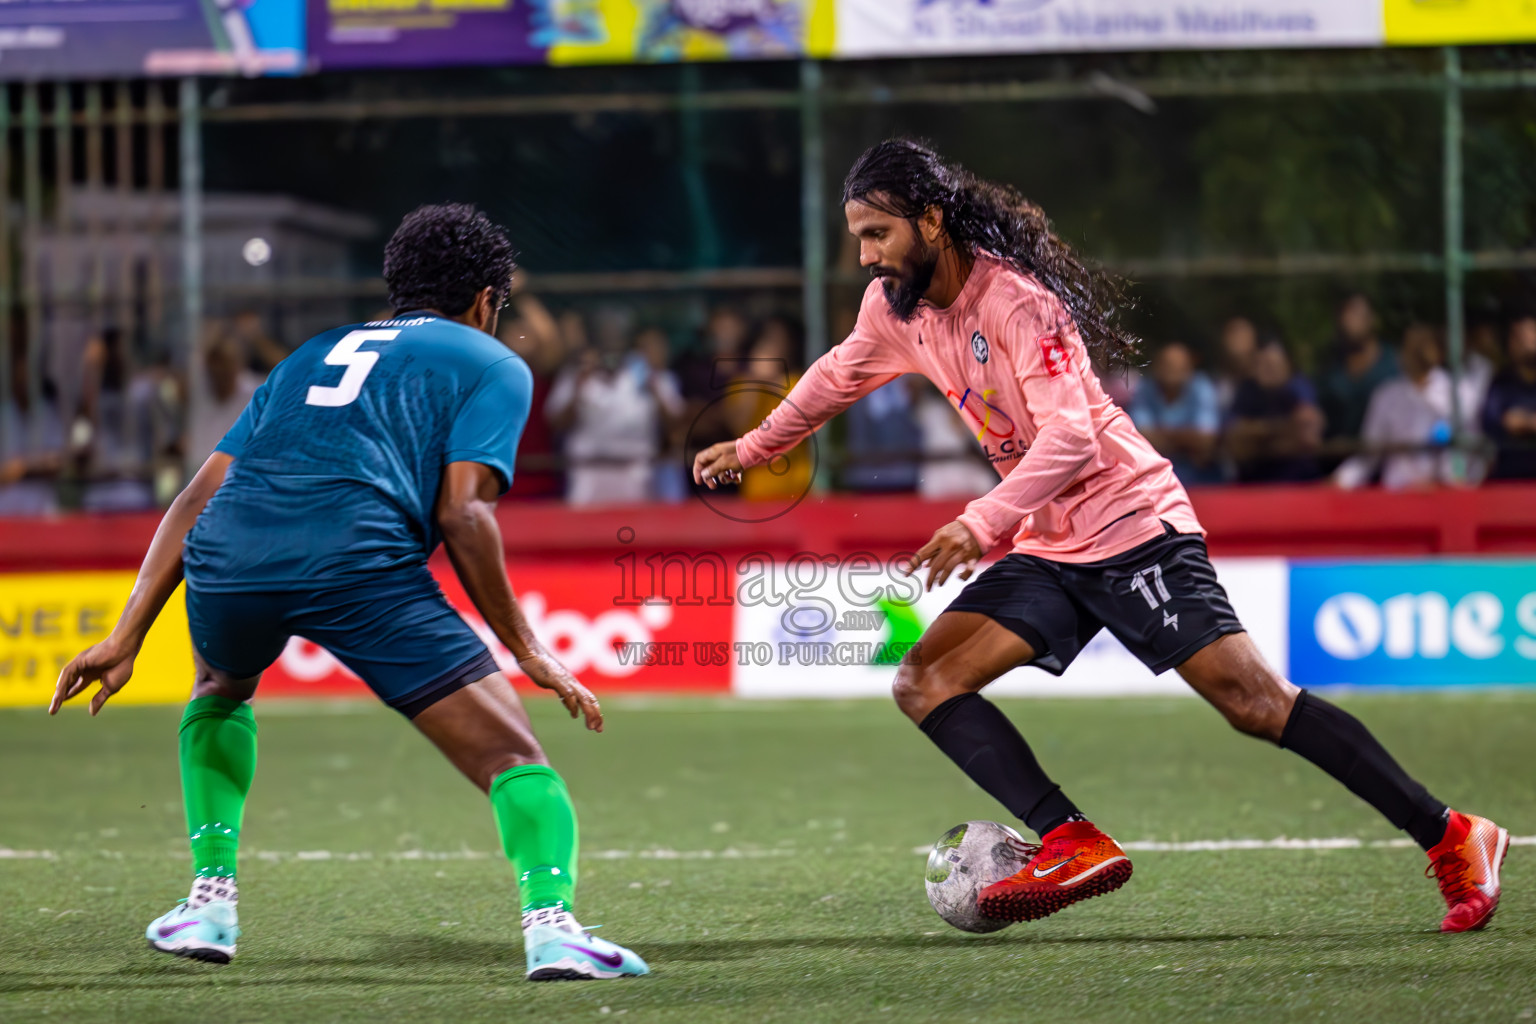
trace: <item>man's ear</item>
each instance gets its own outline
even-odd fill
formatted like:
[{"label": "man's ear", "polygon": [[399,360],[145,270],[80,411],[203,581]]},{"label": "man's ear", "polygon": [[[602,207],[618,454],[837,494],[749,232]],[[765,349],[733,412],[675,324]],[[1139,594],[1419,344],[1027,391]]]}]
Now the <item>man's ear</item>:
[{"label": "man's ear", "polygon": [[494,331],[497,311],[494,296],[494,289],[488,285],[476,295],[474,306],[475,321],[478,328],[489,333]]},{"label": "man's ear", "polygon": [[935,204],[927,207],[921,215],[918,221],[918,228],[925,242],[930,246],[938,243],[945,234],[943,209]]}]

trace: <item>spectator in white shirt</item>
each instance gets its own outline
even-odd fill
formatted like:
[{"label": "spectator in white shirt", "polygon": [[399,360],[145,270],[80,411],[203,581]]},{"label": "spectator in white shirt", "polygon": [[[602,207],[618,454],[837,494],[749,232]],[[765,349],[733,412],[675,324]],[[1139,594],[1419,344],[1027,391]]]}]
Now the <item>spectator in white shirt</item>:
[{"label": "spectator in white shirt", "polygon": [[630,354],[610,342],[600,348],[583,350],[576,366],[565,369],[554,381],[544,411],[555,430],[564,434],[564,451],[567,461],[567,500],[574,505],[619,504],[649,501],[654,495],[654,469],[661,447],[664,427],[675,417],[684,416],[685,407],[674,376],[668,371],[659,372],[643,357],[627,358]]},{"label": "spectator in white shirt", "polygon": [[217,337],[207,345],[202,356],[203,386],[188,429],[188,457],[193,469],[201,465],[236,421],[260,385],[260,378],[247,368],[239,344],[228,335]]},{"label": "spectator in white shirt", "polygon": [[1453,435],[1453,410],[1458,412],[1463,431],[1476,431],[1477,416],[1475,383],[1463,380],[1458,411],[1453,408],[1453,381],[1444,366],[1443,345],[1438,328],[1416,323],[1405,331],[1400,359],[1401,373],[1378,386],[1370,397],[1360,439],[1367,450],[1345,461],[1334,473],[1334,483],[1349,490],[1369,482],[1379,469],[1381,486],[1390,490],[1420,489],[1442,484],[1463,484],[1476,481],[1468,476],[1480,475],[1480,467],[1463,468],[1469,461],[1463,456],[1460,460],[1448,447]]}]

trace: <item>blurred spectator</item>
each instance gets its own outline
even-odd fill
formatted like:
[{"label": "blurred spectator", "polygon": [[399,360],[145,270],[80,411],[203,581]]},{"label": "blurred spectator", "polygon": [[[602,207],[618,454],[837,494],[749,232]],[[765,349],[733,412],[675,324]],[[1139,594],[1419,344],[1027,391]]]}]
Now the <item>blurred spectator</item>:
[{"label": "blurred spectator", "polygon": [[246,366],[239,345],[230,335],[220,334],[207,345],[202,355],[203,386],[188,427],[187,455],[191,467],[200,467],[238,418],[261,383],[260,378]]},{"label": "blurred spectator", "polygon": [[519,443],[517,467],[509,494],[521,497],[558,497],[564,493],[564,481],[560,470],[555,439],[549,420],[543,413],[556,375],[565,361],[566,352],[562,328],[539,299],[521,290],[524,275],[519,270],[514,278],[512,308],[505,313],[497,337],[511,350],[523,358],[530,368],[533,380],[531,414]]},{"label": "blurred spectator", "polygon": [[1120,408],[1128,409],[1144,383],[1141,372],[1138,368],[1131,366],[1108,368],[1095,364],[1094,368],[1099,376],[1101,385],[1107,396]]},{"label": "blurred spectator", "polygon": [[687,409],[676,374],[668,368],[671,346],[667,334],[659,328],[652,327],[643,330],[636,336],[635,349],[628,357],[630,372],[640,375],[674,400],[660,403],[661,421],[660,452],[655,465],[652,490],[655,500],[679,504],[689,496],[690,466],[683,449],[688,426]]},{"label": "blurred spectator", "polygon": [[262,314],[254,310],[244,310],[235,315],[229,324],[229,336],[236,346],[242,362],[262,379],[291,352],[268,333]]},{"label": "blurred spectator", "polygon": [[1480,318],[1468,324],[1465,342],[1462,374],[1472,401],[1472,408],[1482,410],[1489,388],[1503,361],[1503,345],[1497,322],[1486,318]]},{"label": "blurred spectator", "polygon": [[1152,358],[1148,376],[1132,400],[1129,411],[1135,425],[1153,446],[1172,462],[1176,474],[1185,485],[1220,482],[1221,474],[1215,458],[1220,425],[1220,414],[1215,387],[1207,376],[1195,369],[1194,355],[1184,343],[1173,342],[1160,349]]},{"label": "blurred spectator", "polygon": [[921,466],[918,491],[925,498],[973,498],[986,493],[999,483],[999,475],[985,460],[975,438],[952,405],[924,378],[912,374],[907,378],[916,390],[915,417],[919,427],[924,458]]},{"label": "blurred spectator", "polygon": [[[738,437],[755,428],[779,405],[800,377],[803,331],[798,323],[782,316],[772,316],[761,322],[747,350],[747,354],[722,404],[729,418],[729,438]],[[740,492],[748,500],[795,498],[807,492],[812,481],[814,467],[810,445],[815,442],[809,438],[794,449],[766,465],[750,468],[744,472]]]},{"label": "blurred spectator", "polygon": [[[1401,356],[1402,374],[1382,384],[1371,397],[1361,432],[1366,451],[1346,460],[1333,475],[1334,482],[1342,488],[1354,488],[1369,482],[1379,469],[1381,486],[1392,491],[1463,482],[1466,473],[1457,467],[1468,460],[1447,449],[1453,437],[1454,408],[1452,375],[1444,368],[1442,337],[1437,329],[1424,324],[1413,324],[1404,332]],[[1476,413],[1471,382],[1463,380],[1460,407],[1463,429],[1476,431]]]},{"label": "blurred spectator", "polygon": [[1497,445],[1497,455],[1490,477],[1505,479],[1536,479],[1536,313],[1521,313],[1508,327],[1507,346],[1508,363],[1490,385],[1482,414],[1483,431]]},{"label": "blurred spectator", "polygon": [[71,427],[70,446],[85,482],[81,507],[91,512],[134,511],[155,507],[155,499],[150,479],[152,428],[150,420],[157,382],[151,375],[132,373],[127,338],[122,330],[109,326],[90,338],[83,352],[80,409]]},{"label": "blurred spectator", "polygon": [[601,333],[598,346],[581,351],[577,365],[569,367],[556,378],[543,411],[555,429],[563,434],[568,471],[567,499],[575,505],[643,502],[653,496],[653,469],[659,451],[665,417],[682,416],[685,408],[672,376],[652,373],[644,361],[626,360],[626,352],[610,329]]},{"label": "blurred spectator", "polygon": [[1353,439],[1359,437],[1370,397],[1381,384],[1398,374],[1398,362],[1394,353],[1379,341],[1376,314],[1368,298],[1358,293],[1346,298],[1338,313],[1335,359],[1332,365],[1319,375],[1317,389],[1319,404],[1325,419],[1326,437]]},{"label": "blurred spectator", "polygon": [[25,335],[13,335],[10,348],[10,392],[0,404],[0,516],[48,515],[57,509],[56,479],[62,467],[65,443],[63,422],[51,382],[43,380],[36,403],[32,402]]},{"label": "blurred spectator", "polygon": [[1219,408],[1223,423],[1229,418],[1236,394],[1241,384],[1251,376],[1254,358],[1258,345],[1257,331],[1251,320],[1242,316],[1233,316],[1224,324],[1220,335],[1221,367],[1214,383]]},{"label": "blurred spectator", "polygon": [[731,379],[740,371],[744,350],[751,327],[744,315],[733,306],[724,305],[713,308],[700,333],[696,346],[678,360],[675,367],[682,392],[687,401],[687,459],[696,452],[715,443],[735,438],[726,405],[719,401]]},{"label": "blurred spectator", "polygon": [[1228,442],[1240,482],[1300,481],[1318,476],[1316,455],[1321,441],[1322,419],[1307,381],[1295,373],[1284,344],[1274,337],[1261,341],[1255,354],[1252,377],[1241,384],[1234,400]]},{"label": "blurred spectator", "polygon": [[878,388],[855,403],[845,414],[845,464],[842,475],[843,487],[850,491],[868,493],[911,492],[917,487],[922,443],[921,429],[915,417],[913,386],[904,375]]}]

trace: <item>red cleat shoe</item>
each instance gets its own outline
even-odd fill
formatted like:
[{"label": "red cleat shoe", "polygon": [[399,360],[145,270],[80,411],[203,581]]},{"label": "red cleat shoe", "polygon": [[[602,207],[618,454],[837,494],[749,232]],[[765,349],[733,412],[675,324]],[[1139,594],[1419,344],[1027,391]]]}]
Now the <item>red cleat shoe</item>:
[{"label": "red cleat shoe", "polygon": [[1011,921],[1027,921],[1046,917],[1078,901],[1117,890],[1132,876],[1132,864],[1119,845],[1089,822],[1077,821],[1063,824],[1044,836],[1038,853],[1016,874],[982,890],[978,897],[978,909],[985,917]]},{"label": "red cleat shoe", "polygon": [[1482,929],[1494,915],[1500,899],[1500,869],[1509,845],[1509,832],[1487,819],[1450,811],[1445,837],[1427,853],[1432,862],[1426,870],[1426,877],[1434,875],[1449,909],[1440,926],[1441,932],[1459,932]]}]

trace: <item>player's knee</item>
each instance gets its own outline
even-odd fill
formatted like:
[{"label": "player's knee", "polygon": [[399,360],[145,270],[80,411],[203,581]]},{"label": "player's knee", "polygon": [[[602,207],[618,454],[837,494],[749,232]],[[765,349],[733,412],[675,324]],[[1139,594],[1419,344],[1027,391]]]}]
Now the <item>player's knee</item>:
[{"label": "player's knee", "polygon": [[492,783],[504,773],[513,769],[533,765],[549,766],[549,762],[541,748],[536,743],[530,751],[506,752],[483,758],[478,768],[473,774],[474,781],[484,790],[488,790]]},{"label": "player's knee", "polygon": [[1277,741],[1284,726],[1284,714],[1266,688],[1249,685],[1242,680],[1233,679],[1226,682],[1212,702],[1234,729],[1247,735]]},{"label": "player's knee", "polygon": [[892,684],[892,694],[899,708],[915,722],[921,723],[931,710],[956,692],[932,669],[915,663],[904,663],[899,666]]},{"label": "player's knee", "polygon": [[253,695],[252,688],[246,685],[212,677],[205,676],[195,679],[191,694],[192,699],[211,696],[215,696],[242,702],[249,700]]}]

